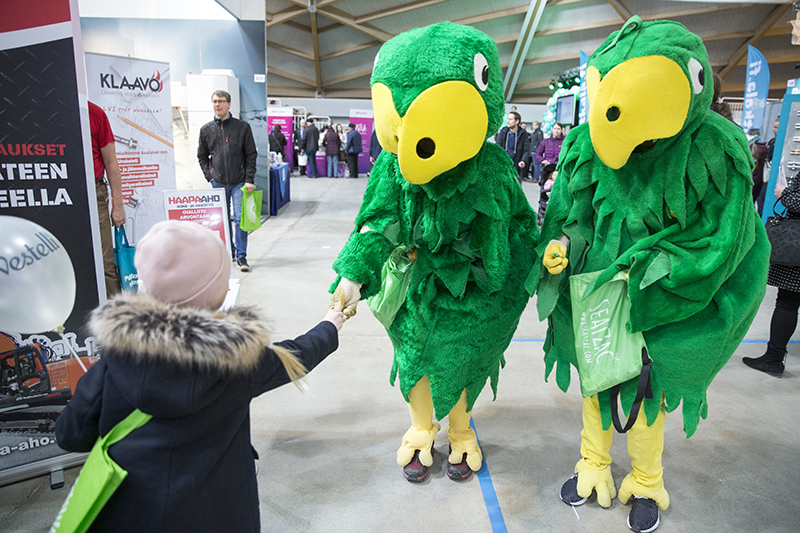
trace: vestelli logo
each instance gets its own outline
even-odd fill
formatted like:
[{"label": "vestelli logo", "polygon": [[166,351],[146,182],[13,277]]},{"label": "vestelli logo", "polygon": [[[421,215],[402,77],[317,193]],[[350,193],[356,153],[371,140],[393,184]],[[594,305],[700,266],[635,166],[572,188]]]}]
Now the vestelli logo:
[{"label": "vestelli logo", "polygon": [[100,73],[100,80],[101,88],[140,90],[149,90],[153,92],[161,92],[163,88],[163,82],[161,81],[160,72],[156,70],[156,73],[149,78],[137,77],[130,80],[123,75],[120,81],[112,74]]}]

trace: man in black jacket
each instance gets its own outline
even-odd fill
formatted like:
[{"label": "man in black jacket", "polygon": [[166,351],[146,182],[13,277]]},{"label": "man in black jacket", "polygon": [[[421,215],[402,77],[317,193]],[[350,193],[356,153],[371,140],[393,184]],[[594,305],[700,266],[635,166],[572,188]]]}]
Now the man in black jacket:
[{"label": "man in black jacket", "polygon": [[522,117],[515,111],[511,111],[508,116],[507,122],[507,126],[502,128],[495,137],[496,143],[504,149],[511,158],[519,173],[519,178],[520,182],[526,173],[526,164],[523,158],[525,154],[530,152],[530,134],[518,126]]},{"label": "man in black jacket", "polygon": [[214,188],[224,189],[229,212],[233,213],[235,225],[230,226],[231,249],[233,257],[241,271],[249,271],[249,266],[246,259],[248,234],[240,228],[240,222],[243,193],[241,189],[243,184],[250,193],[255,189],[254,180],[256,169],[257,150],[251,128],[247,123],[232,117],[230,113],[231,97],[226,91],[218,90],[212,96],[215,118],[201,128],[197,156],[205,177]]},{"label": "man in black jacket", "polygon": [[314,124],[313,119],[309,118],[307,121],[307,126],[304,132],[304,148],[308,157],[307,168],[307,176],[310,178],[316,178],[317,174],[316,153],[319,148],[319,141],[320,133]]},{"label": "man in black jacket", "polygon": [[536,151],[543,140],[544,136],[541,130],[541,123],[537,121],[532,122],[533,130],[531,136],[530,149],[527,155],[522,158],[529,166],[529,171],[532,175],[533,181],[539,183],[540,167],[533,156]]},{"label": "man in black jacket", "polygon": [[358,178],[358,155],[362,150],[362,141],[361,136],[355,128],[354,124],[350,123],[348,127],[347,142],[345,149],[350,178]]}]

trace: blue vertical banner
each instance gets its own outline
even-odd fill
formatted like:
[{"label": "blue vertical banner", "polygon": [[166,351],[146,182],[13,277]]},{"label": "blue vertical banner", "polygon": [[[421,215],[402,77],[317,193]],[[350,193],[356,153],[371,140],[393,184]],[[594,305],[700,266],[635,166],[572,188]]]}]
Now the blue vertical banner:
[{"label": "blue vertical banner", "polygon": [[770,81],[769,67],[762,53],[753,46],[748,46],[747,73],[741,126],[745,132],[755,128],[764,134],[763,124]]},{"label": "blue vertical banner", "polygon": [[581,81],[580,84],[579,101],[580,105],[579,110],[579,118],[578,123],[582,124],[586,122],[588,118],[589,105],[587,92],[586,77],[586,72],[589,55],[582,51],[580,51],[580,77]]}]

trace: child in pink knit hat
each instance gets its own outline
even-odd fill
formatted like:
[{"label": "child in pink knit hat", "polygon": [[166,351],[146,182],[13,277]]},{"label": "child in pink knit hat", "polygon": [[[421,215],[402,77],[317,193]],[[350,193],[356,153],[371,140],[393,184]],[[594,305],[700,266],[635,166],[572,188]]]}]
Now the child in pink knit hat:
[{"label": "child in pink knit hat", "polygon": [[89,452],[96,441],[137,408],[153,418],[110,448],[110,456],[129,474],[93,523],[91,531],[139,532],[144,531],[196,532],[201,531],[259,532],[259,500],[253,459],[258,457],[250,441],[250,399],[301,377],[338,348],[338,332],[345,318],[340,310],[330,310],[319,324],[295,339],[272,344],[264,320],[255,308],[243,307],[218,311],[227,291],[231,264],[225,245],[214,232],[192,222],[167,221],[156,224],[138,243],[135,261],[143,289],[139,294],[124,293],[101,305],[92,314],[89,327],[98,342],[103,356],[81,379],[74,395],[55,425],[58,444],[67,451]]}]

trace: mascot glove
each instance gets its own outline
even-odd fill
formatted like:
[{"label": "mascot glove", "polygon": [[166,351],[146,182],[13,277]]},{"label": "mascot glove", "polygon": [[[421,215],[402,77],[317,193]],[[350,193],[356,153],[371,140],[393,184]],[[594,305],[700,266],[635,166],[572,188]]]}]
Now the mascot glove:
[{"label": "mascot glove", "polygon": [[561,273],[568,263],[566,246],[561,242],[557,240],[551,240],[546,248],[542,262],[550,274],[556,275]]},{"label": "mascot glove", "polygon": [[476,471],[480,469],[482,462],[482,452],[478,444],[477,438],[472,428],[467,428],[466,430],[456,431],[448,426],[448,437],[451,448],[449,459],[450,464],[457,464],[461,462],[465,452],[468,455],[466,461],[471,470]]},{"label": "mascot glove", "polygon": [[597,501],[600,506],[606,508],[611,507],[611,500],[616,497],[616,490],[613,478],[610,470],[610,466],[606,466],[600,469],[590,466],[582,460],[577,463],[576,470],[578,473],[577,491],[579,496],[588,498],[594,489],[597,495]]},{"label": "mascot glove", "polygon": [[438,423],[433,422],[431,428],[426,430],[416,426],[411,426],[403,437],[402,443],[397,452],[397,462],[399,466],[405,466],[411,462],[416,450],[420,451],[419,458],[421,463],[427,467],[431,466],[433,461],[432,456],[432,447],[435,435],[437,434],[441,427]]},{"label": "mascot glove", "polygon": [[328,309],[334,309],[343,312],[346,318],[350,318],[356,314],[356,310],[357,304],[360,298],[360,292],[361,284],[356,283],[346,278],[342,278],[334,292]]}]

